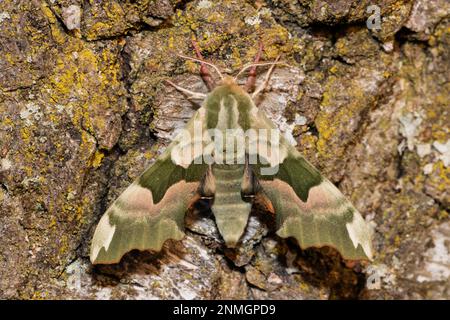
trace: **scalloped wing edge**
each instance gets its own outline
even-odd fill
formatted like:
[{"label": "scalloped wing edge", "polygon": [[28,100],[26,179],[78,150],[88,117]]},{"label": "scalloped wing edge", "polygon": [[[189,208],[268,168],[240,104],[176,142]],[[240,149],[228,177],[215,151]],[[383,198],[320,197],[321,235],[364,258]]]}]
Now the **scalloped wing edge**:
[{"label": "scalloped wing edge", "polygon": [[163,199],[158,203],[154,205],[151,191],[135,183],[128,187],[106,212],[101,219],[94,234],[91,247],[90,259],[93,264],[109,264],[119,262],[124,254],[134,249],[160,251],[165,241],[169,239],[180,240],[184,237],[184,214],[192,201],[199,183],[181,181],[169,187]]}]

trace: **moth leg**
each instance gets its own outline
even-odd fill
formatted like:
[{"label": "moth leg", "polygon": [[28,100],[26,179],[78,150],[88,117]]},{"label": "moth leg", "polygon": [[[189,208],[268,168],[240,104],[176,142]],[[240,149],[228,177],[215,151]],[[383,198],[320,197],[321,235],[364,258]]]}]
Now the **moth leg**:
[{"label": "moth leg", "polygon": [[[214,89],[215,85],[208,68],[206,64],[202,62],[200,62],[200,75],[202,79],[210,92]],[[199,60],[203,60],[204,59],[201,53],[201,51],[199,47],[197,42],[193,39],[192,40],[192,44],[194,48],[196,55]]]},{"label": "moth leg", "polygon": [[188,89],[183,88],[168,80],[165,80],[166,82],[172,86],[177,90],[188,95],[190,99],[204,99],[206,98],[206,94],[192,91]]},{"label": "moth leg", "polygon": [[265,90],[270,80],[270,78],[275,67],[280,57],[280,55],[279,54],[274,62],[266,74],[264,82],[258,86],[254,92],[252,94],[252,98],[254,98],[263,91]]},{"label": "moth leg", "polygon": [[245,89],[247,92],[251,92],[255,87],[256,79],[256,71],[257,65],[255,64],[258,64],[262,54],[263,48],[263,44],[264,43],[260,42],[258,52],[255,57],[254,62],[255,65],[249,70],[247,81],[245,85]]}]

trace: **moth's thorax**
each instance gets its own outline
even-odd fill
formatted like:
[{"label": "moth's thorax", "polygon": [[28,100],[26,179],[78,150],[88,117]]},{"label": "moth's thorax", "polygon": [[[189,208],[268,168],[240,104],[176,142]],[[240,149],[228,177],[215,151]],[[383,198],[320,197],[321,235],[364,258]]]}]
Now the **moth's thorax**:
[{"label": "moth's thorax", "polygon": [[250,115],[256,108],[249,94],[232,79],[233,78],[226,77],[207,97],[204,104],[206,110],[207,126],[210,129],[214,128],[223,129],[231,129],[240,128],[247,130],[250,126]]}]

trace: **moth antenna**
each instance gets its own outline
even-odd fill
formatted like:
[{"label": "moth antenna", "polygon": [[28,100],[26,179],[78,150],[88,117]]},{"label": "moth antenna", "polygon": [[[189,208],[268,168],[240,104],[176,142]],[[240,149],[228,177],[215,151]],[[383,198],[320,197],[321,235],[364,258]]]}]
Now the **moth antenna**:
[{"label": "moth antenna", "polygon": [[256,66],[266,66],[271,65],[269,66],[280,65],[284,65],[288,66],[289,65],[284,62],[278,62],[278,60],[280,56],[278,56],[275,62],[259,63],[252,63],[247,65],[242,68],[234,78],[235,81],[237,81],[238,77],[244,72],[248,69],[253,67]]},{"label": "moth antenna", "polygon": [[188,89],[183,88],[168,80],[165,80],[168,84],[172,86],[177,90],[186,94],[190,96],[190,98],[195,99],[202,99],[206,98],[207,95],[203,93],[195,92]]},{"label": "moth antenna", "polygon": [[211,63],[204,61],[204,60],[191,57],[180,54],[177,54],[177,56],[184,59],[193,61],[205,64],[206,65],[211,66],[218,74],[223,81],[224,78],[221,72],[218,67]]},{"label": "moth antenna", "polygon": [[[202,79],[206,85],[209,91],[212,91],[215,86],[214,82],[212,78],[208,68],[206,64],[202,62],[201,64],[200,62],[200,75]],[[196,54],[197,58],[202,60],[204,59],[201,53],[200,47],[199,46],[195,39],[193,38],[192,40],[192,44]]]},{"label": "moth antenna", "polygon": [[[257,66],[255,65],[253,65],[248,74],[247,83],[246,81],[245,88],[247,92],[249,92],[253,89],[254,89],[256,81],[256,70]],[[263,50],[263,44],[264,43],[260,42],[258,51],[255,57],[254,62],[255,63],[259,63]]]},{"label": "moth antenna", "polygon": [[254,98],[265,89],[270,79],[272,73],[276,65],[279,64],[278,61],[280,57],[280,55],[278,55],[275,61],[270,68],[266,74],[264,82],[260,85],[258,87],[253,93],[252,96],[252,98]]}]

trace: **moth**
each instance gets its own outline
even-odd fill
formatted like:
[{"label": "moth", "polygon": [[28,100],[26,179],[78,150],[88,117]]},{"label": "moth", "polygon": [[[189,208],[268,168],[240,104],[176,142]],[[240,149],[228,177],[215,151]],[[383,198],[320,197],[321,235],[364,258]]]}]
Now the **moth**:
[{"label": "moth", "polygon": [[[265,210],[274,216],[277,235],[283,238],[294,237],[301,248],[329,246],[338,250],[344,259],[355,260],[372,259],[371,229],[360,214],[341,192],[301,155],[278,131],[275,125],[255,104],[256,99],[265,89],[278,59],[271,63],[260,63],[261,47],[253,63],[244,67],[238,75],[248,70],[248,78],[244,86],[237,85],[237,77],[224,76],[218,67],[204,60],[196,43],[193,43],[198,58],[179,56],[200,63],[200,74],[208,89],[208,94],[193,92],[168,81],[173,87],[192,98],[203,99],[203,102],[192,118],[157,160],[120,195],[100,219],[92,240],[90,259],[93,264],[109,264],[118,263],[124,254],[134,249],[160,251],[167,239],[180,240],[184,237],[184,220],[186,212],[201,198],[211,199],[211,209],[214,215],[216,224],[226,246],[230,248],[238,246],[247,224],[252,205],[257,202],[264,205]],[[271,65],[262,84],[256,87],[256,66]],[[212,67],[221,79],[215,84],[207,67]]]}]

